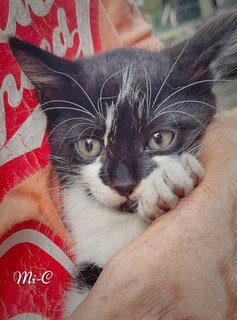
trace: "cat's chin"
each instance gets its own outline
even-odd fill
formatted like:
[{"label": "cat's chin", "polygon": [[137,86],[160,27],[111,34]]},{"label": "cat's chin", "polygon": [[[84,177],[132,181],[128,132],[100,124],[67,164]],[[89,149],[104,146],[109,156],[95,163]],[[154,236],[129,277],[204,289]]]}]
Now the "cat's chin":
[{"label": "cat's chin", "polygon": [[121,204],[109,205],[106,203],[97,199],[90,189],[89,188],[85,191],[87,191],[88,198],[89,197],[95,201],[97,201],[100,205],[105,206],[109,208],[113,209],[114,212],[126,214],[136,214],[138,205],[137,201],[129,200],[125,201],[127,202],[122,202]]},{"label": "cat's chin", "polygon": [[138,205],[136,201],[133,201],[129,200],[125,202],[120,204],[121,205],[109,206],[101,202],[99,203],[110,208],[116,213],[129,214],[135,214],[137,213],[137,209]]}]

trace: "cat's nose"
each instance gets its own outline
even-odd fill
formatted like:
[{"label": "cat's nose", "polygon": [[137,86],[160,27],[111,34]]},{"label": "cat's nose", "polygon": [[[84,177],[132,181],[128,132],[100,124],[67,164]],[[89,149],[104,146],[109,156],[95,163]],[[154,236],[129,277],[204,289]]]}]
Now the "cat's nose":
[{"label": "cat's nose", "polygon": [[121,161],[120,161],[117,166],[113,173],[111,181],[111,185],[113,189],[117,191],[120,195],[128,197],[133,191],[136,187],[137,183],[131,172],[131,171],[127,165]]},{"label": "cat's nose", "polygon": [[127,182],[121,183],[117,182],[119,183],[114,182],[112,187],[122,196],[126,196],[127,197],[132,194],[132,193],[136,186],[136,184],[137,183],[129,181],[131,182],[125,183]]}]

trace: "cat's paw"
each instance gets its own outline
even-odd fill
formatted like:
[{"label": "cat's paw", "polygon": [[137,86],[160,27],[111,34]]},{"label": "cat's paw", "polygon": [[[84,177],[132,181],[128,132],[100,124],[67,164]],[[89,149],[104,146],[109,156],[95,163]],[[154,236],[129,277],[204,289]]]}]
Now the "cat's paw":
[{"label": "cat's paw", "polygon": [[150,221],[154,220],[159,216],[170,210],[175,208],[180,198],[189,194],[204,176],[204,170],[198,160],[188,153],[184,153],[182,156],[174,158],[166,157],[162,157],[157,161],[158,167],[143,181],[141,186],[142,188],[141,196],[138,202],[138,214],[146,220]]}]

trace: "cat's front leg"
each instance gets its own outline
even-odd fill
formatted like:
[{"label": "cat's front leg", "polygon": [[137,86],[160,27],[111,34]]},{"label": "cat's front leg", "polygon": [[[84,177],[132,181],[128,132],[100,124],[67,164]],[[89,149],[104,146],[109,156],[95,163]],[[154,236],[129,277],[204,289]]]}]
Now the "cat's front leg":
[{"label": "cat's front leg", "polygon": [[204,174],[204,171],[201,165],[195,157],[187,153],[181,154],[183,155],[173,157],[169,156],[158,156],[153,159],[157,162],[157,167],[141,184],[141,195],[138,201],[138,214],[143,218],[149,221],[151,221],[168,211],[175,208],[180,198],[188,195],[201,180]]}]

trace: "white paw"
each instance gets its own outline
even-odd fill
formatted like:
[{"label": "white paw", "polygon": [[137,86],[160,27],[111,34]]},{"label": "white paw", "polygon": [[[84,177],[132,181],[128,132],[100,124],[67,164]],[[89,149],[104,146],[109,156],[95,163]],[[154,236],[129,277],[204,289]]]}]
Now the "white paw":
[{"label": "white paw", "polygon": [[187,196],[201,180],[204,174],[204,171],[198,160],[188,153],[184,153],[181,157],[160,156],[155,158],[158,165],[158,168],[153,171],[141,184],[142,189],[140,198],[138,201],[138,214],[146,220],[150,221],[154,220],[159,216],[170,210],[175,208],[180,198],[180,197]]}]

